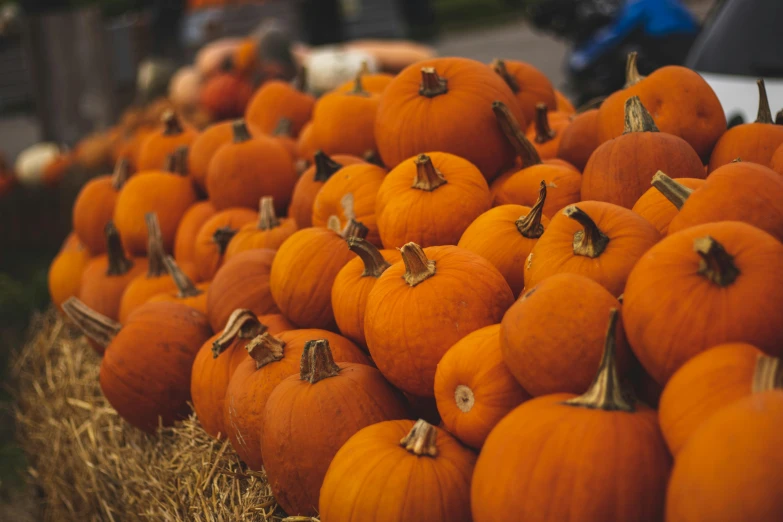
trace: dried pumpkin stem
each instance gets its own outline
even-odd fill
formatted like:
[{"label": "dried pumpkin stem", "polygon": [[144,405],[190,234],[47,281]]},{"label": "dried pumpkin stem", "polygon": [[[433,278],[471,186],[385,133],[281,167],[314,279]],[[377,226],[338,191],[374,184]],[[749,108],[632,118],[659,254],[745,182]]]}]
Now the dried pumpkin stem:
[{"label": "dried pumpkin stem", "polygon": [[554,139],[556,135],[556,133],[550,126],[548,118],[548,109],[546,104],[542,103],[538,103],[536,106],[535,123],[536,134],[535,138],[535,142],[541,144],[548,142]]},{"label": "dried pumpkin stem", "polygon": [[248,309],[236,309],[230,316],[222,333],[213,343],[212,352],[215,359],[224,351],[228,348],[235,339],[252,339],[266,331],[267,327],[260,322],[252,311]]},{"label": "dried pumpkin stem", "polygon": [[148,231],[148,246],[147,250],[148,264],[147,278],[156,278],[166,275],[167,272],[164,261],[166,254],[163,243],[162,235],[158,219],[157,214],[153,212],[145,213],[145,220]]},{"label": "dried pumpkin stem", "polygon": [[183,176],[187,175],[187,164],[188,146],[180,146],[173,152],[166,157],[164,168],[165,171]]},{"label": "dried pumpkin stem", "polygon": [[305,344],[300,365],[300,379],[309,383],[314,384],[324,379],[338,375],[341,370],[335,362],[327,339],[317,339],[309,341]]},{"label": "dried pumpkin stem", "polygon": [[293,137],[292,129],[293,125],[291,120],[285,117],[281,117],[278,121],[272,135],[279,137]]},{"label": "dried pumpkin stem", "polygon": [[490,66],[505,82],[509,87],[515,94],[520,92],[520,87],[519,83],[515,77],[508,71],[505,61],[501,59],[494,59],[490,65]]},{"label": "dried pumpkin stem", "polygon": [[455,389],[455,401],[458,408],[464,413],[469,413],[472,409],[475,403],[475,396],[473,390],[468,386],[460,384]]},{"label": "dried pumpkin stem", "polygon": [[335,215],[330,215],[326,223],[326,228],[327,228],[337,234],[342,235],[342,227],[339,218]]},{"label": "dried pumpkin stem", "polygon": [[437,440],[437,429],[422,419],[418,419],[408,434],[400,440],[400,445],[413,454],[417,456],[424,456],[435,457],[438,455]]},{"label": "dried pumpkin stem", "polygon": [[170,136],[181,134],[183,130],[181,123],[174,110],[168,110],[163,113],[162,117],[162,121],[164,126],[163,135]]},{"label": "dried pumpkin stem", "polygon": [[440,77],[434,67],[421,67],[422,81],[420,85],[419,94],[431,98],[448,93],[447,83],[447,79]]},{"label": "dried pumpkin stem", "polygon": [[726,251],[720,243],[710,236],[705,236],[694,240],[694,250],[701,258],[698,273],[721,287],[726,287],[732,284],[741,273],[734,262],[734,257]]},{"label": "dried pumpkin stem", "polygon": [[105,316],[92,309],[76,297],[71,297],[62,304],[62,308],[65,313],[87,337],[91,339],[101,346],[105,348],[109,345],[123,327],[120,323]]},{"label": "dried pumpkin stem", "polygon": [[354,81],[353,88],[348,94],[355,96],[370,97],[372,94],[365,90],[363,86],[363,74],[361,70],[355,75]]},{"label": "dried pumpkin stem", "polygon": [[296,76],[294,80],[293,84],[296,89],[301,92],[306,92],[308,83],[308,71],[307,67],[300,67]]},{"label": "dried pumpkin stem", "polygon": [[605,339],[604,351],[597,375],[588,390],[583,395],[567,400],[563,404],[607,411],[622,411],[631,412],[635,411],[633,401],[629,399],[630,394],[624,388],[617,374],[616,361],[616,331],[618,319],[618,310],[613,308],[610,312],[609,322]]},{"label": "dried pumpkin stem", "polygon": [[164,263],[178,290],[178,295],[176,296],[180,299],[201,295],[203,292],[195,286],[191,279],[182,271],[172,256],[166,256],[164,259]]},{"label": "dried pumpkin stem", "polygon": [[776,389],[783,389],[783,361],[779,358],[773,357],[766,355],[762,355],[758,357],[752,381],[752,393],[759,393]]},{"label": "dried pumpkin stem", "polygon": [[635,132],[660,132],[651,115],[646,109],[638,96],[634,96],[627,99],[625,105],[625,121],[624,134]]},{"label": "dried pumpkin stem", "polygon": [[377,151],[373,150],[367,150],[361,157],[368,163],[385,168],[385,166],[382,160]]},{"label": "dried pumpkin stem", "polygon": [[321,150],[317,150],[314,156],[315,171],[314,176],[314,180],[318,182],[326,182],[335,173],[345,166],[335,161]]},{"label": "dried pumpkin stem", "polygon": [[360,277],[372,277],[376,278],[380,277],[383,272],[391,266],[385,259],[379,249],[365,239],[354,237],[349,237],[347,241],[349,249],[356,254],[362,261],[365,267]]},{"label": "dried pumpkin stem", "polygon": [[275,211],[273,198],[270,196],[265,196],[260,199],[259,206],[259,218],[257,228],[260,230],[269,230],[280,226],[280,223],[276,215]]},{"label": "dried pumpkin stem", "polygon": [[599,228],[590,216],[575,205],[570,205],[563,210],[564,215],[576,221],[582,225],[584,229],[574,233],[573,244],[573,251],[575,255],[580,255],[592,258],[599,257],[605,250],[610,240]]},{"label": "dried pumpkin stem", "polygon": [[540,156],[533,144],[529,141],[520,127],[518,122],[514,116],[503,102],[497,101],[492,102],[492,108],[501,130],[514,149],[521,160],[523,169],[535,165],[542,163]]},{"label": "dried pumpkin stem", "polygon": [[284,359],[284,354],[285,342],[266,331],[251,340],[246,346],[249,356],[255,361],[257,370],[269,364]]},{"label": "dried pumpkin stem", "polygon": [[637,64],[638,60],[638,53],[634,51],[629,53],[627,58],[626,67],[626,78],[625,89],[636,84],[643,80],[645,77],[640,74],[638,70]]},{"label": "dried pumpkin stem", "polygon": [[515,224],[519,232],[526,238],[535,239],[541,237],[544,231],[544,226],[540,223],[543,216],[543,208],[546,200],[547,190],[546,182],[543,179],[540,184],[539,196],[536,202],[527,215],[523,216],[516,220]]},{"label": "dried pumpkin stem", "polygon": [[234,229],[227,225],[215,230],[212,237],[212,240],[217,246],[218,251],[220,255],[224,254],[227,248],[228,244],[238,231],[238,229]]},{"label": "dried pumpkin stem", "polygon": [[659,171],[653,176],[651,184],[654,187],[679,210],[680,210],[687,200],[690,195],[692,194],[693,190],[677,182],[661,171]]},{"label": "dried pumpkin stem", "polygon": [[346,239],[354,237],[359,238],[365,238],[369,232],[369,229],[362,223],[354,219],[349,219],[345,227],[342,231],[341,235]]},{"label": "dried pumpkin stem", "polygon": [[415,243],[411,242],[404,245],[400,250],[401,254],[406,270],[403,276],[404,279],[409,286],[414,287],[429,278],[435,275],[436,271],[436,264],[434,260],[429,260],[421,247]]},{"label": "dried pumpkin stem", "polygon": [[776,114],[774,123],[777,125],[783,125],[783,109],[780,109]]},{"label": "dried pumpkin stem", "polygon": [[252,138],[244,120],[240,119],[236,120],[232,123],[233,137],[233,143],[240,143],[248,141]]},{"label": "dried pumpkin stem", "polygon": [[[130,161],[125,157],[121,157],[116,163],[111,179],[112,188],[116,191],[119,191],[127,181],[130,176]],[[1,167],[0,171],[2,171]]]},{"label": "dried pumpkin stem", "polygon": [[447,183],[446,179],[441,172],[436,169],[429,156],[425,154],[421,154],[414,160],[416,167],[416,173],[412,187],[413,188],[430,192]]},{"label": "dried pumpkin stem", "polygon": [[347,220],[356,219],[355,209],[354,204],[354,197],[353,193],[347,193],[343,195],[340,201],[344,216]]},{"label": "dried pumpkin stem", "polygon": [[773,122],[771,111],[765,85],[763,78],[759,78],[756,83],[757,83],[759,94],[759,102],[756,123],[761,123],[772,124]]},{"label": "dried pumpkin stem", "polygon": [[120,235],[113,222],[109,221],[104,228],[105,238],[106,236],[108,264],[106,274],[107,276],[117,276],[126,274],[134,265],[134,262],[126,256],[121,241]]}]

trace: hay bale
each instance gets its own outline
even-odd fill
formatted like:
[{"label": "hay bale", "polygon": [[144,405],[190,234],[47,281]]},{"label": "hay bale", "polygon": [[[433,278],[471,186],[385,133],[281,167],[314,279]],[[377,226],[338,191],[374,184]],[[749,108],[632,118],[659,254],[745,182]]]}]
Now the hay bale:
[{"label": "hay bale", "polygon": [[264,474],[246,470],[226,440],[213,440],[203,430],[194,416],[170,428],[162,428],[154,435],[144,434],[124,422],[101,394],[98,379],[100,359],[80,336],[52,310],[33,319],[31,331],[35,333],[16,358],[12,367],[18,439],[29,460],[29,476],[44,498],[44,521],[282,521],[284,516],[278,509]]}]

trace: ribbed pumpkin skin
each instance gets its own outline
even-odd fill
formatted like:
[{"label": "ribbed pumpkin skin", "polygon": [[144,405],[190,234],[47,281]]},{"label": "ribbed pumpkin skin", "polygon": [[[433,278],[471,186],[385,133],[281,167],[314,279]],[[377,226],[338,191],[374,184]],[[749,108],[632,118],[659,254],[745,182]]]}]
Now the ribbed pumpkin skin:
[{"label": "ribbed pumpkin skin", "polygon": [[370,364],[369,360],[356,345],[344,337],[332,332],[316,329],[300,329],[284,331],[274,336],[286,343],[282,359],[268,364],[258,369],[255,361],[248,357],[235,370],[226,389],[223,414],[223,423],[232,446],[239,456],[251,469],[260,471],[264,465],[261,450],[261,441],[265,407],[269,397],[278,384],[293,374],[298,377],[303,348],[308,341],[318,339],[327,339],[334,357],[340,361],[361,364]]},{"label": "ribbed pumpkin skin", "polygon": [[506,173],[496,179],[491,186],[491,192],[493,199],[493,206],[512,204],[522,205],[532,207],[538,198],[541,180],[547,182],[547,197],[543,210],[544,215],[552,218],[561,210],[568,205],[576,203],[580,200],[580,189],[582,181],[580,173],[573,168],[564,165],[547,162],[529,167],[522,170]]},{"label": "ribbed pumpkin skin", "polygon": [[194,248],[194,261],[199,278],[204,281],[211,280],[222,264],[225,256],[225,252],[221,252],[219,246],[214,240],[214,235],[218,229],[227,228],[234,231],[240,230],[244,225],[255,222],[257,218],[257,213],[249,209],[236,207],[223,210],[216,213],[202,225],[195,237]]},{"label": "ribbed pumpkin skin", "polygon": [[[379,423],[363,429],[349,439],[334,457],[324,480],[319,499],[319,517],[324,522],[393,522],[410,521],[447,522],[470,522],[469,491],[471,477],[476,456],[442,429],[437,429],[436,445],[439,454],[435,457],[413,455],[400,445],[400,440],[408,434],[415,422],[408,420],[396,420]],[[384,487],[366,487],[381,483]]]},{"label": "ribbed pumpkin skin", "polygon": [[530,123],[535,119],[536,105],[543,102],[552,111],[557,110],[557,99],[551,82],[545,74],[529,63],[513,60],[503,60],[507,71],[512,76],[519,86],[519,90],[514,93],[518,101],[526,122]]},{"label": "ribbed pumpkin skin", "polygon": [[277,80],[273,80],[265,83],[255,94],[248,104],[245,114],[248,126],[253,133],[262,134],[272,134],[277,126],[281,118],[285,118],[291,121],[293,135],[297,136],[304,125],[310,120],[315,101],[313,97],[296,89],[287,82]]},{"label": "ribbed pumpkin skin", "polygon": [[51,299],[54,304],[60,309],[62,303],[72,296],[79,297],[83,271],[90,261],[90,257],[85,247],[80,246],[73,249],[64,249],[53,259],[48,272],[48,286]]},{"label": "ribbed pumpkin skin", "polygon": [[667,384],[661,397],[659,409],[659,419],[664,437],[671,453],[676,457],[694,433],[715,413],[735,401],[752,393],[752,382],[758,358],[764,355],[760,350],[748,344],[735,343],[716,346],[692,358],[675,373]]},{"label": "ribbed pumpkin skin", "polygon": [[598,109],[590,109],[580,114],[576,115],[568,126],[562,130],[561,138],[558,146],[557,157],[569,162],[582,172],[591,156],[601,143],[598,137]]},{"label": "ribbed pumpkin skin", "polygon": [[153,131],[143,139],[139,146],[138,155],[135,166],[138,171],[161,169],[165,167],[168,156],[173,153],[180,147],[190,145],[198,134],[193,128],[183,127],[183,132],[169,136],[164,134],[162,130]]},{"label": "ribbed pumpkin skin", "polygon": [[159,303],[161,302],[181,304],[191,308],[202,314],[206,315],[207,303],[207,293],[210,285],[209,281],[195,285],[201,293],[195,296],[191,296],[183,298],[179,294],[179,290],[170,291],[158,294],[147,301],[149,303]]},{"label": "ribbed pumpkin skin", "polygon": [[112,176],[100,176],[87,182],[80,191],[73,205],[73,229],[92,257],[106,252],[106,242],[104,234],[104,227],[112,219],[116,202],[118,195],[118,191],[114,189],[112,182]]},{"label": "ribbed pumpkin skin", "polygon": [[278,226],[265,230],[259,229],[257,223],[251,222],[242,226],[234,237],[230,241],[225,253],[225,261],[229,260],[234,256],[244,251],[258,249],[266,249],[275,250],[289,237],[297,230],[296,222],[292,219],[288,218],[280,218]]},{"label": "ribbed pumpkin skin", "polygon": [[[633,211],[641,216],[649,222],[657,229],[661,236],[665,236],[668,232],[669,224],[679,211],[663,194],[654,187],[651,187],[638,199],[632,208]],[[690,189],[695,190],[704,185],[705,180],[697,178],[677,178],[674,181]]]},{"label": "ribbed pumpkin skin", "polygon": [[128,284],[123,293],[119,308],[118,316],[121,323],[125,323],[129,315],[137,308],[145,303],[151,298],[161,293],[171,291],[176,289],[176,285],[168,273],[164,272],[162,275],[150,278],[145,274],[141,274],[137,276]]},{"label": "ribbed pumpkin skin", "polygon": [[190,410],[190,381],[192,364],[198,350],[211,334],[206,316],[186,306],[175,303],[148,303],[135,311],[106,350],[100,367],[100,383],[103,394],[122,417],[135,427],[151,433],[157,428],[159,415],[164,426],[170,425],[175,421],[186,417]]},{"label": "ribbed pumpkin skin", "polygon": [[107,275],[108,265],[108,258],[105,254],[94,258],[87,263],[81,276],[81,283],[78,294],[79,298],[90,308],[116,321],[119,320],[119,312],[121,300],[124,292],[128,285],[138,276],[144,274],[147,270],[147,258],[131,258],[133,265],[129,271],[121,275]]},{"label": "ribbed pumpkin skin", "polygon": [[769,167],[776,149],[783,143],[783,126],[771,123],[757,123],[753,122],[739,125],[727,130],[719,139],[710,157],[709,168],[710,172],[739,158],[746,162],[754,163]]},{"label": "ribbed pumpkin skin", "polygon": [[319,98],[314,107],[312,119],[312,138],[314,146],[318,149],[328,154],[347,154],[362,157],[365,153],[377,151],[373,133],[375,122],[375,118],[380,100],[379,96],[365,91],[359,93],[332,91]]},{"label": "ribbed pumpkin skin", "polygon": [[[491,325],[472,332],[452,346],[438,363],[434,384],[434,391],[439,413],[446,428],[466,445],[479,450],[491,430],[506,414],[531,396],[515,380],[504,362],[500,347],[500,325]],[[461,388],[468,388],[473,396],[460,402],[457,397],[466,397],[459,394]]]},{"label": "ribbed pumpkin skin", "polygon": [[209,163],[212,158],[219,148],[226,144],[231,142],[233,138],[232,122],[229,121],[213,124],[203,131],[195,138],[190,146],[187,158],[188,164],[188,173],[193,180],[202,190],[206,190],[206,181]]},{"label": "ribbed pumpkin skin", "polygon": [[175,237],[174,249],[173,251],[174,257],[180,267],[189,273],[193,272],[195,278],[197,275],[197,271],[195,267],[195,242],[198,232],[205,222],[211,218],[217,211],[209,201],[201,201],[193,204],[185,213],[179,223]]},{"label": "ribbed pumpkin skin", "polygon": [[[394,78],[394,75],[386,73],[376,73],[372,74],[363,74],[361,78],[363,89],[374,94],[382,94],[385,89]],[[349,92],[355,89],[355,80],[349,80],[336,88],[334,91],[343,92]]]}]

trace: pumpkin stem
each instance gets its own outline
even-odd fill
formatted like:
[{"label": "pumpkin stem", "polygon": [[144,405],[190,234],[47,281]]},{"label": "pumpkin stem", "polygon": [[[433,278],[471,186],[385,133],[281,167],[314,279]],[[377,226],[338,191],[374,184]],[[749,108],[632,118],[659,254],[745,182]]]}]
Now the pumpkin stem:
[{"label": "pumpkin stem", "polygon": [[62,308],[65,313],[87,337],[91,339],[101,346],[105,348],[110,344],[122,328],[122,324],[103,315],[92,309],[76,297],[71,297],[62,304]]},{"label": "pumpkin stem", "polygon": [[303,66],[299,68],[298,73],[294,79],[294,86],[298,91],[302,92],[306,92],[307,88],[308,80],[308,68]]},{"label": "pumpkin stem", "polygon": [[575,205],[570,205],[563,210],[564,215],[580,223],[585,229],[574,233],[573,244],[573,251],[575,255],[580,255],[592,258],[599,257],[604,251],[610,240],[598,227],[590,216]]},{"label": "pumpkin stem", "polygon": [[257,228],[260,230],[269,230],[280,226],[280,223],[276,215],[274,205],[273,198],[270,196],[265,196],[260,199],[259,206],[259,218]]},{"label": "pumpkin stem", "polygon": [[413,188],[430,192],[447,183],[447,181],[440,171],[436,169],[428,155],[420,153],[414,161],[416,165],[416,173],[412,187]]},{"label": "pumpkin stem", "polygon": [[469,413],[472,409],[475,403],[475,396],[473,390],[465,385],[461,384],[455,387],[455,401],[458,408],[464,413]]},{"label": "pumpkin stem", "polygon": [[760,355],[757,360],[752,383],[752,393],[758,393],[783,388],[783,365],[781,359],[766,355]]},{"label": "pumpkin stem", "polygon": [[324,379],[338,375],[340,369],[335,362],[327,339],[309,340],[305,345],[300,364],[300,380],[307,381],[312,385]]},{"label": "pumpkin stem", "polygon": [[[111,179],[111,183],[112,187],[115,191],[119,191],[124,185],[130,176],[130,161],[125,157],[120,157],[116,163]],[[4,169],[0,168],[0,172]]]},{"label": "pumpkin stem", "polygon": [[362,158],[368,163],[385,168],[385,166],[382,160],[377,151],[373,150],[368,150],[363,154]]},{"label": "pumpkin stem", "polygon": [[213,343],[212,352],[215,359],[229,347],[232,342],[236,339],[253,339],[266,331],[267,327],[260,322],[252,311],[248,309],[236,309],[229,317],[222,333]]},{"label": "pumpkin stem", "polygon": [[740,274],[739,270],[734,263],[734,257],[726,251],[722,245],[710,236],[705,236],[694,240],[694,250],[701,258],[698,273],[706,277],[714,283],[722,287],[726,287],[733,283]]},{"label": "pumpkin stem", "polygon": [[240,119],[234,121],[232,125],[233,133],[233,143],[240,143],[248,141],[252,138],[246,125],[244,119]]},{"label": "pumpkin stem", "polygon": [[346,239],[354,237],[361,238],[365,238],[369,232],[369,229],[362,223],[354,219],[349,219],[344,229],[342,230],[341,235]]},{"label": "pumpkin stem", "polygon": [[246,346],[249,356],[255,361],[257,370],[271,363],[278,361],[284,358],[284,354],[285,342],[265,331],[251,340]]},{"label": "pumpkin stem", "polygon": [[195,286],[191,279],[182,271],[172,256],[166,256],[164,259],[164,263],[178,290],[177,298],[182,299],[190,297],[194,297],[202,294],[203,292]]},{"label": "pumpkin stem", "polygon": [[155,278],[163,276],[166,272],[166,268],[164,263],[165,251],[163,244],[162,235],[158,219],[157,214],[153,212],[145,213],[145,220],[148,231],[148,265],[147,278]]},{"label": "pumpkin stem", "polygon": [[645,77],[640,74],[637,67],[638,55],[636,51],[629,53],[627,58],[626,67],[626,82],[624,87],[627,88],[636,84],[643,80]]},{"label": "pumpkin stem", "polygon": [[378,278],[385,270],[391,266],[385,259],[379,249],[365,239],[354,237],[349,237],[347,241],[349,249],[357,255],[362,261],[364,265],[364,270],[360,277],[371,277]]},{"label": "pumpkin stem", "polygon": [[331,230],[337,234],[342,235],[342,229],[341,225],[340,220],[336,215],[330,215],[327,220],[326,227]]},{"label": "pumpkin stem", "polygon": [[775,120],[775,124],[778,125],[783,125],[783,109],[782,109],[776,113]]},{"label": "pumpkin stem", "polygon": [[409,286],[414,287],[432,276],[436,274],[435,260],[429,260],[421,247],[415,243],[411,242],[404,245],[400,250],[401,254],[406,270],[403,278]]},{"label": "pumpkin stem", "polygon": [[314,176],[314,180],[318,182],[326,182],[335,173],[345,166],[335,161],[321,150],[317,150],[314,156],[315,171]]},{"label": "pumpkin stem", "polygon": [[491,62],[490,66],[505,82],[509,87],[515,94],[520,92],[520,86],[517,80],[507,69],[505,61],[501,59],[496,59]]},{"label": "pumpkin stem", "polygon": [[272,135],[282,137],[292,137],[292,122],[289,118],[281,117],[278,121]]},{"label": "pumpkin stem", "polygon": [[353,193],[347,193],[340,199],[341,206],[343,210],[343,213],[347,220],[356,219],[356,216],[354,208],[354,198]]},{"label": "pumpkin stem", "polygon": [[542,163],[541,159],[538,152],[522,131],[517,120],[504,103],[499,101],[492,102],[492,108],[498,123],[502,131],[506,138],[515,150],[517,155],[522,160],[522,169]]},{"label": "pumpkin stem", "polygon": [[759,78],[756,83],[757,83],[759,94],[759,102],[756,123],[763,123],[772,124],[773,122],[772,116],[764,80],[763,78]]},{"label": "pumpkin stem", "polygon": [[691,194],[693,190],[677,182],[661,171],[659,171],[653,176],[651,184],[654,187],[679,210],[680,210]]},{"label": "pumpkin stem", "polygon": [[164,126],[163,135],[168,136],[172,136],[180,134],[183,132],[183,129],[180,121],[176,114],[174,110],[166,110],[162,116],[162,122]]},{"label": "pumpkin stem", "polygon": [[215,230],[212,237],[212,241],[216,244],[219,254],[224,254],[231,239],[235,236],[239,229],[234,229],[227,225]]},{"label": "pumpkin stem", "polygon": [[447,79],[440,77],[434,67],[421,67],[422,81],[420,85],[419,94],[431,98],[448,93],[447,83],[448,83]]},{"label": "pumpkin stem", "polygon": [[107,249],[108,265],[106,275],[111,276],[116,276],[123,275],[129,271],[134,265],[133,261],[126,257],[121,241],[120,235],[113,222],[109,221],[106,225],[104,231],[107,244]]},{"label": "pumpkin stem", "polygon": [[624,134],[635,132],[660,132],[652,117],[646,109],[638,96],[633,96],[626,100],[625,107],[625,119]]},{"label": "pumpkin stem", "polygon": [[535,129],[536,129],[535,142],[541,144],[548,142],[555,138],[556,133],[550,126],[548,119],[548,109],[546,104],[542,103],[538,103],[536,106],[536,110]]},{"label": "pumpkin stem", "polygon": [[353,88],[348,94],[356,96],[370,97],[372,93],[370,93],[363,88],[363,74],[361,70],[355,76]]},{"label": "pumpkin stem", "polygon": [[422,419],[418,419],[408,434],[400,440],[400,445],[413,454],[417,456],[423,456],[436,457],[438,454],[438,449],[436,444],[437,438],[437,429]]},{"label": "pumpkin stem", "polygon": [[616,361],[616,331],[618,319],[618,310],[613,307],[610,311],[609,322],[605,339],[604,351],[597,375],[588,390],[582,395],[565,401],[563,404],[607,411],[622,411],[631,412],[635,411],[633,401],[626,392],[617,374]]},{"label": "pumpkin stem", "polygon": [[182,176],[187,175],[187,164],[188,146],[180,146],[174,151],[166,157],[164,168],[165,171]]},{"label": "pumpkin stem", "polygon": [[541,223],[541,219],[543,215],[543,207],[545,203],[547,192],[547,187],[546,183],[543,179],[540,184],[540,189],[538,199],[527,215],[523,216],[516,220],[515,224],[519,232],[526,238],[535,239],[541,237],[544,231],[544,227]]}]

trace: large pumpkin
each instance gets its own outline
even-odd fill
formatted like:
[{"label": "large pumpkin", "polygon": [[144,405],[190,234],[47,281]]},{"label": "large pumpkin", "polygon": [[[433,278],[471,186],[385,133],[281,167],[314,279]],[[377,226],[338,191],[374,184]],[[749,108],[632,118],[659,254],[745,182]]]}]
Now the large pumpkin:
[{"label": "large pumpkin", "polygon": [[663,237],[668,233],[669,225],[680,209],[689,195],[695,190],[704,185],[705,180],[698,178],[678,178],[673,180],[677,185],[667,184],[671,191],[667,190],[666,194],[674,195],[671,201],[655,186],[660,186],[663,182],[660,172],[653,176],[652,186],[633,204],[632,211],[640,215],[655,227]]},{"label": "large pumpkin", "polygon": [[272,134],[277,126],[281,118],[285,118],[291,121],[293,135],[297,136],[305,124],[309,121],[316,101],[312,96],[304,92],[303,84],[295,86],[279,80],[273,80],[265,83],[254,95],[247,106],[245,117],[249,127],[256,134]]},{"label": "large pumpkin", "polygon": [[556,110],[557,100],[552,84],[548,77],[539,70],[530,64],[513,60],[494,59],[490,66],[506,83],[514,93],[518,101],[526,122],[534,122],[536,115],[536,105],[543,104],[552,110]]},{"label": "large pumpkin", "polygon": [[198,134],[195,130],[182,125],[180,120],[174,111],[168,110],[162,115],[162,127],[148,134],[140,145],[135,165],[137,171],[161,170],[166,167],[168,157],[181,147],[190,145]]},{"label": "large pumpkin", "polygon": [[250,223],[255,223],[258,215],[250,209],[242,208],[229,208],[224,210],[217,212],[202,225],[195,237],[194,248],[194,262],[199,278],[203,281],[211,280],[223,262],[229,243],[242,227]]},{"label": "large pumpkin", "polygon": [[235,255],[246,250],[259,249],[268,249],[275,250],[292,234],[297,230],[296,222],[291,218],[278,218],[275,212],[273,199],[271,196],[261,197],[257,222],[245,223],[230,240],[225,252],[226,261]]},{"label": "large pumpkin", "polygon": [[192,179],[201,190],[206,190],[206,183],[209,164],[212,158],[219,148],[226,144],[231,142],[234,136],[233,129],[233,122],[225,122],[215,123],[204,130],[194,139],[189,148],[188,161],[188,172]]},{"label": "large pumpkin", "polygon": [[591,156],[601,143],[598,137],[598,109],[590,109],[574,117],[569,125],[562,130],[557,152],[557,157],[569,162],[582,172]]}]

